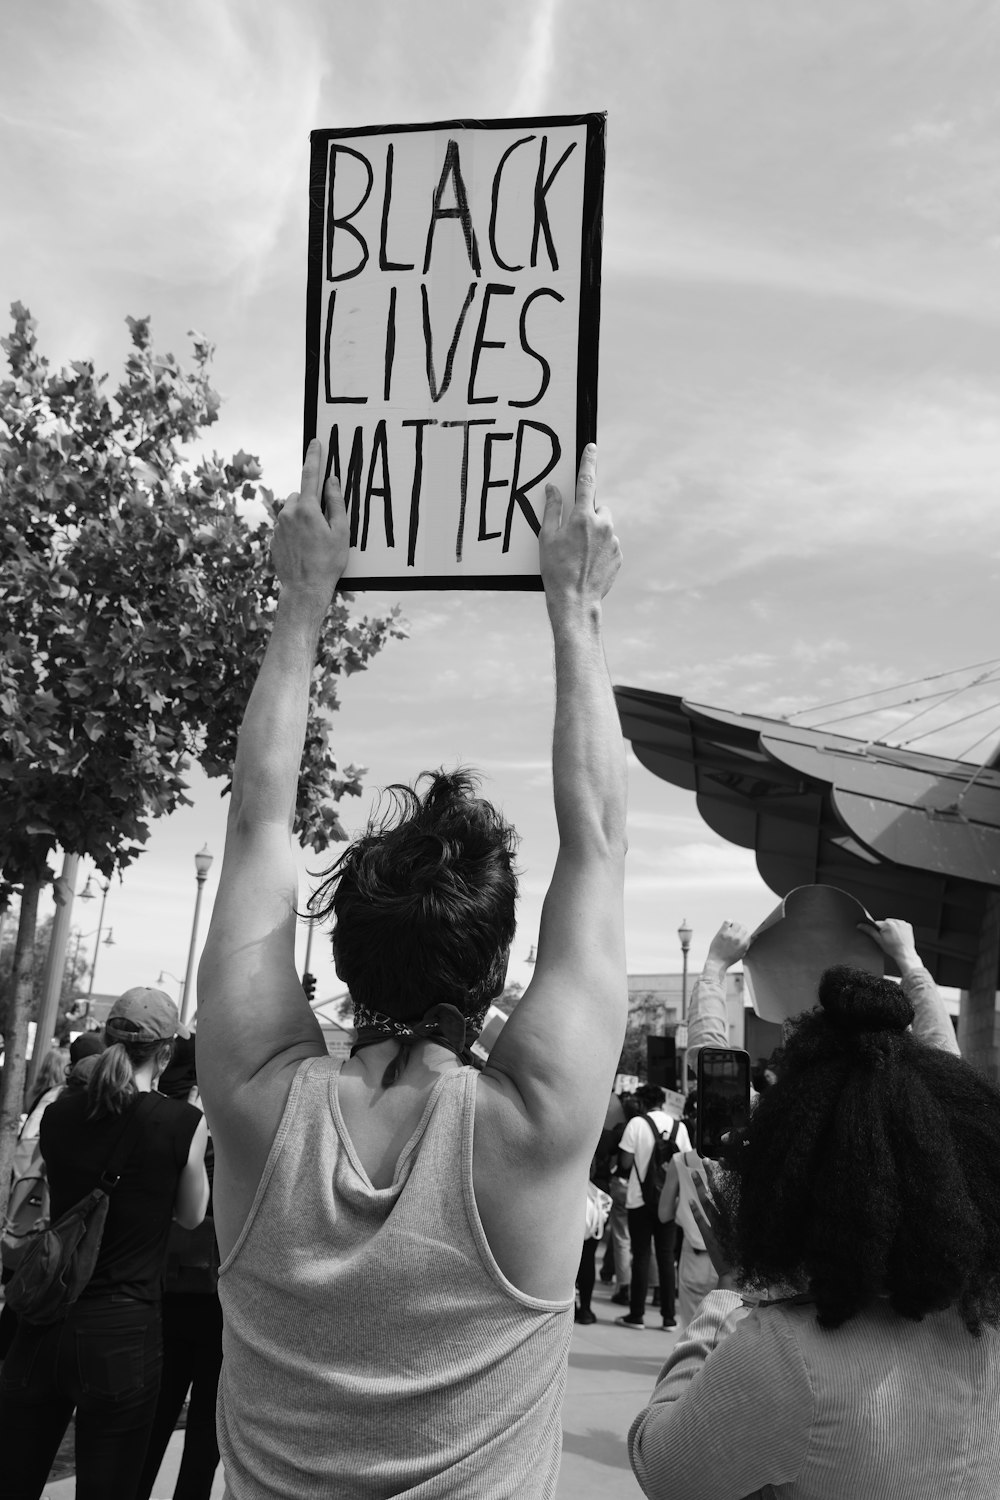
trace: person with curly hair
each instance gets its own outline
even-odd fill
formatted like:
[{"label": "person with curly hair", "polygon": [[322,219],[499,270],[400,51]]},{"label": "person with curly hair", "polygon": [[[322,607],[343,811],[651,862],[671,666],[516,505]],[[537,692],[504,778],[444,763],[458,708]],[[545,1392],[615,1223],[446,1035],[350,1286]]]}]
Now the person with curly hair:
[{"label": "person with curly hair", "polygon": [[[761,1491],[790,1500],[930,1496],[982,1500],[1000,1494],[1000,1092],[960,1058],[943,1004],[919,959],[908,923],[890,919],[866,929],[898,964],[902,984],[843,966],[827,970],[819,984],[819,1006],[790,1024],[776,1084],[755,1103],[746,1136],[712,1172],[712,1199],[702,1181],[698,1218],[720,1277],[665,1365],[649,1404],[634,1420],[628,1438],[632,1467],[649,1500],[742,1500]],[[731,924],[719,956],[731,961],[746,949],[746,931]]]},{"label": "person with curly hair", "polygon": [[290,841],[317,639],[348,554],[348,524],[339,482],[323,484],[320,445],[310,446],[300,488],[279,514],[272,548],[281,589],[271,638],[240,730],[222,876],[199,974],[198,1070],[215,1147],[214,1214],[222,1258],[218,1287],[225,1321],[217,1427],[229,1491],[244,1500],[419,1496],[421,1500],[537,1500],[554,1495],[561,1451],[560,1423],[589,1178],[624,1037],[628,1006],[624,947],[625,753],[601,637],[602,602],[622,562],[608,512],[596,504],[595,449],[584,450],[573,503],[548,485],[538,551],[555,656],[554,803],[561,844],[544,905],[533,978],[480,1070],[466,1065],[466,1051],[504,982],[515,917],[514,832],[465,771],[432,773],[390,793],[390,802],[329,872],[311,909],[334,918],[333,956],[354,1004],[357,1042],[343,1066],[330,1058],[295,969],[296,871]]}]

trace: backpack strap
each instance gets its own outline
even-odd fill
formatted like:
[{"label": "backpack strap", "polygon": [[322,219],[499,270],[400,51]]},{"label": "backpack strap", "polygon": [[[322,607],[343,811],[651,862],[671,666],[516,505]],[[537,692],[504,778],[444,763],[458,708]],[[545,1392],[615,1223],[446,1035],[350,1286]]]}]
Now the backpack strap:
[{"label": "backpack strap", "polygon": [[653,1135],[653,1143],[651,1147],[649,1160],[645,1175],[640,1178],[636,1167],[636,1176],[639,1183],[644,1183],[654,1165],[656,1146],[666,1133],[658,1130],[648,1113],[644,1113],[641,1118],[645,1120]]},{"label": "backpack strap", "polygon": [[142,1092],[127,1112],[125,1121],[121,1130],[116,1137],[112,1152],[99,1178],[99,1185],[106,1193],[110,1193],[119,1182],[121,1173],[133,1146],[137,1132],[137,1127],[143,1114],[143,1105],[146,1100],[155,1097],[152,1093],[147,1094]]},{"label": "backpack strap", "polygon": [[668,1144],[672,1146],[676,1143],[680,1122],[675,1117],[669,1137]]}]

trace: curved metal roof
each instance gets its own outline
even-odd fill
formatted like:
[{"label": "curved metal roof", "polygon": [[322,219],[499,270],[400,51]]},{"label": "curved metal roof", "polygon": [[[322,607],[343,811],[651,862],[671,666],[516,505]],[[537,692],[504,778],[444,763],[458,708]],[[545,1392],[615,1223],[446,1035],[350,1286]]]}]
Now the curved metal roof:
[{"label": "curved metal roof", "polygon": [[698,810],[708,825],[726,840],[754,850],[761,877],[779,897],[804,884],[823,883],[845,888],[877,916],[899,916],[913,923],[920,953],[939,984],[969,989],[988,897],[1000,887],[1000,770],[875,744],[826,731],[800,728],[779,720],[730,712],[664,694],[619,685],[615,690],[623,732],[641,763],[658,777],[696,793]]}]

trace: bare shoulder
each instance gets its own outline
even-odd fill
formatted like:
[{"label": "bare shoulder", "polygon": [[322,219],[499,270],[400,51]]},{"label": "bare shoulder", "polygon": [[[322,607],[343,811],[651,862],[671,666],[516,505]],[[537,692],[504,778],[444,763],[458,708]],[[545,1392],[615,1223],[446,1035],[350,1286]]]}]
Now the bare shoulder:
[{"label": "bare shoulder", "polygon": [[572,1298],[583,1238],[588,1173],[579,1152],[557,1156],[542,1149],[539,1132],[514,1084],[502,1075],[482,1072],[477,1079],[473,1157],[473,1185],[476,1204],[489,1247],[503,1275],[524,1295],[561,1302]]},{"label": "bare shoulder", "polygon": [[305,1046],[276,1057],[253,1077],[223,1091],[210,1083],[201,1092],[216,1154],[213,1199],[220,1250],[224,1259],[239,1237],[251,1207],[286,1108],[295,1075],[302,1062],[317,1053]]}]

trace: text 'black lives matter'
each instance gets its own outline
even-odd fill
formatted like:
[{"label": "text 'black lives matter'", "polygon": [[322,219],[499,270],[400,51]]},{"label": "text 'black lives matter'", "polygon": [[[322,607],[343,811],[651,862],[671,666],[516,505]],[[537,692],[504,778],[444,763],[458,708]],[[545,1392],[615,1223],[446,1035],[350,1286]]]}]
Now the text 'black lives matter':
[{"label": "text 'black lives matter'", "polygon": [[537,540],[547,481],[571,494],[578,454],[595,435],[604,137],[603,115],[540,120],[479,122],[315,132],[312,137],[305,442],[318,435],[326,448],[327,472],[339,478],[350,519],[351,555],[343,586],[539,588]]}]

